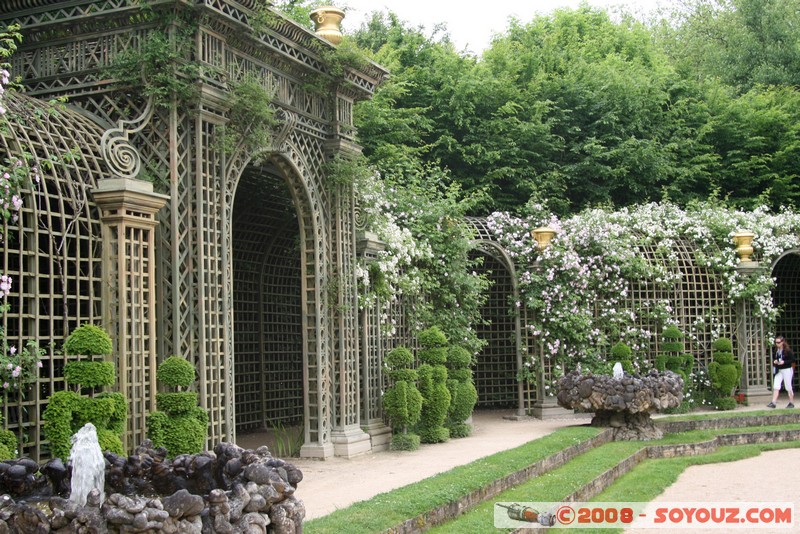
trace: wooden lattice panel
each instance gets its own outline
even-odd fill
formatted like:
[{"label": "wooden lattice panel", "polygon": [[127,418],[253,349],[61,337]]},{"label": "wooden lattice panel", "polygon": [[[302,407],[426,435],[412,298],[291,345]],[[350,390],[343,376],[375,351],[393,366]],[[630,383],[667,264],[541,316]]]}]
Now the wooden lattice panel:
[{"label": "wooden lattice panel", "polygon": [[481,271],[487,273],[492,282],[487,301],[481,310],[481,317],[490,323],[485,325],[478,325],[476,329],[478,337],[484,340],[488,343],[477,357],[477,363],[474,369],[474,380],[478,394],[477,408],[499,408],[518,407],[517,385],[517,336],[518,322],[515,316],[516,311],[513,307],[515,288],[511,274],[505,264],[499,259],[489,254],[484,254]]}]

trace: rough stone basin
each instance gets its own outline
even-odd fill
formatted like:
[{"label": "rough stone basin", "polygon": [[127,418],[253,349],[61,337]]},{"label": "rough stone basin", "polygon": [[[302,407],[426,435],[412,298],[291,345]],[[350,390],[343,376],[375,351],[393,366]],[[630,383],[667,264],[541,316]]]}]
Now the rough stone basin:
[{"label": "rough stone basin", "polygon": [[683,397],[683,379],[677,374],[670,371],[661,372],[653,370],[644,376],[625,374],[620,378],[604,375],[583,374],[579,371],[573,371],[558,380],[557,403],[564,408],[594,413],[592,426],[611,427],[615,430],[613,440],[648,440],[660,438],[663,433],[654,424],[651,418],[652,413],[679,406]]}]

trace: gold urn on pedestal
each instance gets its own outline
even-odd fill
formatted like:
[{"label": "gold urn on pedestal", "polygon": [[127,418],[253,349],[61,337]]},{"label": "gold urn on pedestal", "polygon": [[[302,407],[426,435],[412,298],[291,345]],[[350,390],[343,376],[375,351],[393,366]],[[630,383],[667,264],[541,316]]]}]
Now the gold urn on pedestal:
[{"label": "gold urn on pedestal", "polygon": [[549,246],[552,239],[555,235],[557,231],[552,228],[548,227],[540,227],[535,229],[531,232],[533,237],[537,244],[537,250],[543,250]]},{"label": "gold urn on pedestal", "polygon": [[751,255],[753,254],[754,250],[752,246],[752,242],[755,236],[754,232],[740,230],[733,234],[732,240],[736,247],[736,253],[738,254],[740,263],[752,262]]},{"label": "gold urn on pedestal", "polygon": [[323,6],[314,10],[310,13],[310,17],[315,26],[315,33],[321,37],[335,45],[340,43],[343,37],[340,25],[345,15],[344,11],[333,6]]}]

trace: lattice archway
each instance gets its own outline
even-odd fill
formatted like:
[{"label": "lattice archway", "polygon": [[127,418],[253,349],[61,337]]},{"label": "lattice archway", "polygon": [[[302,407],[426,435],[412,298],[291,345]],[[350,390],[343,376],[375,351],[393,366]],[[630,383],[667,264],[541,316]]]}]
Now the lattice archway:
[{"label": "lattice archway", "polygon": [[516,270],[513,262],[503,247],[496,242],[484,218],[468,217],[467,221],[475,232],[473,255],[482,255],[483,261],[480,270],[488,275],[491,282],[488,298],[481,311],[481,317],[489,323],[476,325],[477,336],[488,343],[477,357],[473,373],[478,396],[477,408],[516,408],[519,412],[523,409],[522,386],[517,380],[517,372],[522,364],[522,337],[519,310],[515,305],[519,300]]},{"label": "lattice archway", "polygon": [[21,348],[29,341],[36,340],[47,351],[42,360],[38,384],[21,398],[12,394],[3,404],[3,414],[10,430],[27,436],[21,453],[36,458],[48,455],[47,443],[42,432],[40,415],[50,394],[65,388],[62,376],[65,357],[58,352],[70,331],[82,323],[100,323],[101,315],[102,240],[99,213],[89,191],[109,172],[98,147],[103,128],[71,108],[54,109],[47,103],[10,92],[3,98],[12,120],[0,140],[0,154],[13,160],[25,153],[31,154],[30,166],[38,167],[42,181],[32,189],[22,191],[24,203],[17,222],[6,225],[3,231],[1,272],[13,277],[12,293],[4,300],[11,308],[1,316],[9,345]]},{"label": "lattice archway", "polygon": [[282,178],[274,169],[252,166],[247,168],[238,185],[233,214],[234,350],[235,415],[237,432],[297,425],[303,421],[304,398],[303,323],[301,299],[302,294],[300,237],[296,210]]}]

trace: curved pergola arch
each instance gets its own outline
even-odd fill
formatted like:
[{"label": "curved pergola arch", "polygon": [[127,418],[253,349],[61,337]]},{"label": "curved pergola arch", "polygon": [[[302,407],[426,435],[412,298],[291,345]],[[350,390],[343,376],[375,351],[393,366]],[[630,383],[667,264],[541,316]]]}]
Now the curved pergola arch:
[{"label": "curved pergola arch", "polygon": [[21,348],[30,340],[38,340],[40,346],[47,348],[37,386],[23,398],[12,398],[3,407],[3,415],[10,428],[29,434],[30,440],[23,452],[37,458],[47,446],[40,425],[38,406],[51,394],[65,387],[61,374],[64,360],[57,352],[72,329],[83,323],[98,323],[102,315],[101,259],[102,235],[98,209],[90,193],[110,173],[99,148],[99,139],[105,129],[85,116],[64,105],[58,107],[10,90],[4,96],[4,103],[8,109],[6,130],[0,138],[0,151],[13,162],[18,158],[27,166],[38,169],[42,181],[24,186],[22,192],[23,204],[17,222],[10,221],[2,235],[3,259],[0,271],[13,278],[12,293],[6,300],[10,308],[1,317],[8,344]]}]

